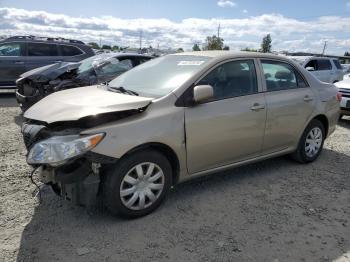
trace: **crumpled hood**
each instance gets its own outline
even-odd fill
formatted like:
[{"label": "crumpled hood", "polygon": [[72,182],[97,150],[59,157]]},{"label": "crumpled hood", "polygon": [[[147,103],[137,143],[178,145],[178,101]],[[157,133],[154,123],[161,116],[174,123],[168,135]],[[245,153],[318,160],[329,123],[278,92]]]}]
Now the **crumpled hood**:
[{"label": "crumpled hood", "polygon": [[125,111],[143,108],[150,104],[153,98],[150,98],[128,95],[105,90],[103,86],[89,86],[78,88],[70,89],[54,93],[46,97],[31,107],[25,112],[24,117],[26,118],[45,122],[49,124],[54,122],[78,120],[84,117],[96,115],[103,113]]},{"label": "crumpled hood", "polygon": [[347,79],[342,81],[334,83],[334,85],[338,87],[339,88],[346,89],[350,89],[350,79]]},{"label": "crumpled hood", "polygon": [[79,62],[75,63],[71,62],[61,62],[59,63],[51,64],[49,65],[33,69],[24,73],[20,76],[20,79],[29,78],[35,78],[36,80],[40,80],[40,78],[44,79],[45,80],[52,80],[56,78],[66,72],[71,71],[78,68],[81,64]]}]

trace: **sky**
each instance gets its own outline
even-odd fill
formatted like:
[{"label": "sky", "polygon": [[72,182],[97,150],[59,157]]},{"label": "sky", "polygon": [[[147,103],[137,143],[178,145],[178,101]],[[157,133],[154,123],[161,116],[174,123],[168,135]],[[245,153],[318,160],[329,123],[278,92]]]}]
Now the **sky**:
[{"label": "sky", "polygon": [[179,0],[175,1],[157,0],[102,0],[98,1],[66,0],[55,1],[45,0],[0,0],[0,35],[30,34],[44,36],[58,36],[77,39],[88,42],[93,41],[107,44],[123,46],[138,47],[140,34],[142,30],[143,46],[182,48],[188,50],[197,42],[200,46],[204,44],[206,36],[217,34],[217,28],[220,23],[220,35],[231,50],[239,50],[246,47],[253,48],[259,48],[263,36],[271,33],[273,50],[278,51],[284,50],[293,51],[322,52],[325,40],[327,43],[326,53],[331,54],[343,55],[345,51],[350,51],[350,0],[320,0],[316,1],[306,0],[196,0]]}]

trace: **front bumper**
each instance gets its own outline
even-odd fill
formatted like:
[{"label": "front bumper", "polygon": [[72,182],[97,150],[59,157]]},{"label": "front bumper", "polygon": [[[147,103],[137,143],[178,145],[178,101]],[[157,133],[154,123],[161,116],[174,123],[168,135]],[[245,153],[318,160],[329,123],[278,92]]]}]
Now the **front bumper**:
[{"label": "front bumper", "polygon": [[99,189],[100,181],[100,177],[99,173],[93,170],[91,162],[85,161],[78,161],[78,162],[67,166],[63,166],[58,168],[54,168],[46,166],[41,166],[39,169],[39,177],[41,182],[48,185],[51,185],[55,192],[56,193],[65,199],[71,201],[76,204],[86,206],[94,206],[96,202]]},{"label": "front bumper", "polygon": [[340,111],[341,109],[340,113],[343,115],[350,115],[350,97],[345,97],[343,96],[341,101],[340,104]]},{"label": "front bumper", "polygon": [[17,88],[16,93],[16,99],[19,104],[31,103],[33,104],[39,100],[38,97],[39,97],[38,94],[36,94],[32,96],[26,96],[21,94],[18,90]]}]

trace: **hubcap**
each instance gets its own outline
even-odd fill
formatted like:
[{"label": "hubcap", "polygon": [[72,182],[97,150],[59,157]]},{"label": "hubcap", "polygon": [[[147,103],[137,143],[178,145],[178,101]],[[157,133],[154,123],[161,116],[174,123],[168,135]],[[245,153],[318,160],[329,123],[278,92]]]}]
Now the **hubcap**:
[{"label": "hubcap", "polygon": [[120,197],[123,204],[128,208],[134,210],[141,210],[146,208],[150,206],[158,199],[161,194],[163,190],[165,181],[165,177],[163,172],[161,168],[157,165],[153,163],[147,162],[139,164],[130,169],[123,179],[120,188]]},{"label": "hubcap", "polygon": [[315,128],[311,129],[306,138],[305,147],[305,152],[308,157],[314,157],[319,151],[321,147],[323,138],[321,129],[318,127],[313,127]]}]

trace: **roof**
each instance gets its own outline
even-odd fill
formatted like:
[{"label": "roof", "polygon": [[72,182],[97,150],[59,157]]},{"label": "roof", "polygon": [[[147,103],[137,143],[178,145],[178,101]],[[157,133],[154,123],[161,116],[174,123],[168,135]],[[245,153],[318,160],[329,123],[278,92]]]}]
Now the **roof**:
[{"label": "roof", "polygon": [[252,52],[246,52],[242,51],[238,52],[232,51],[218,50],[214,50],[216,51],[201,51],[185,52],[173,54],[170,55],[184,55],[199,56],[203,56],[215,58],[223,58],[228,57],[226,58],[239,57],[250,57],[255,58],[253,57],[272,58],[283,58],[283,56],[280,56],[268,53]]}]

